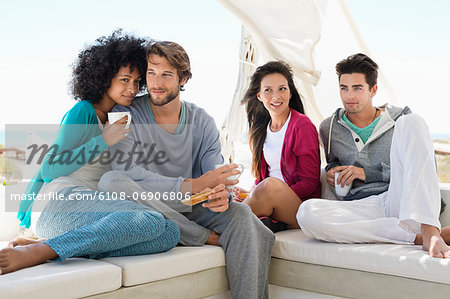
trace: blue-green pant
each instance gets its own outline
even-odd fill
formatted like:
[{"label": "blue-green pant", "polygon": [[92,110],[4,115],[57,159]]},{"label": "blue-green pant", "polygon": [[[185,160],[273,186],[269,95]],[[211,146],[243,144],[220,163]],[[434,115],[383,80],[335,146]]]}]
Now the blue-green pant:
[{"label": "blue-green pant", "polygon": [[[57,253],[60,260],[76,256],[88,256],[95,259],[109,257],[135,255],[142,255],[167,251],[177,245],[180,235],[178,226],[171,220],[166,219],[159,213],[148,207],[126,200],[106,200],[109,198],[82,187],[71,187],[61,190],[58,194],[64,194],[64,200],[53,200],[48,203],[38,220],[36,229],[39,237],[49,239],[45,243]],[[69,199],[72,195],[77,195],[77,199]],[[82,197],[85,200],[77,200]]]}]

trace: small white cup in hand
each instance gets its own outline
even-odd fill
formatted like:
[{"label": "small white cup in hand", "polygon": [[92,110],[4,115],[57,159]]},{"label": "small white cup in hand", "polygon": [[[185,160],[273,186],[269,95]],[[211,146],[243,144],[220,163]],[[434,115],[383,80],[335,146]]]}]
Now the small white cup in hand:
[{"label": "small white cup in hand", "polygon": [[126,115],[127,117],[127,123],[125,127],[127,129],[129,128],[131,121],[131,113],[129,112],[123,111],[125,112],[109,112],[108,115],[108,120],[110,124],[112,124],[116,122],[122,118]]},{"label": "small white cup in hand", "polygon": [[[235,170],[234,169],[240,170],[240,174],[234,175],[229,176],[226,180],[228,180],[230,181],[238,179],[242,174],[244,169],[244,167],[242,164],[238,163],[231,163],[233,164],[237,164],[238,166],[238,167],[227,171]],[[224,166],[229,164],[230,163],[225,163],[223,164],[216,164],[215,167],[217,169]],[[230,185],[226,186],[227,189],[231,190],[236,186],[234,185]]]},{"label": "small white cup in hand", "polygon": [[335,190],[337,195],[343,197],[345,197],[351,189],[353,181],[350,185],[346,185],[346,183],[343,188],[340,183],[339,185],[337,182],[338,177],[340,173],[341,172],[336,172],[335,175]]}]

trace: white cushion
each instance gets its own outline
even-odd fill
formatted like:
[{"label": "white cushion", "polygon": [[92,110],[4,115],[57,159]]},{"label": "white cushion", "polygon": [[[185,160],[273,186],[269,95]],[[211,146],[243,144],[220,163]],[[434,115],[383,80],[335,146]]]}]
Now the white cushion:
[{"label": "white cushion", "polygon": [[[0,275],[0,298],[73,298],[83,297],[113,291],[121,287],[121,269],[111,264],[95,260],[79,258],[70,258],[63,262],[50,261],[43,264],[6,274]],[[5,246],[7,242],[0,242],[0,249]]]},{"label": "white cushion", "polygon": [[427,252],[423,251],[420,246],[409,245],[381,244],[344,244],[328,243],[309,238],[299,229],[295,229],[277,233],[272,255],[274,257],[288,260],[356,270],[400,276],[448,284],[450,284],[450,267],[448,259],[439,259],[430,257]]},{"label": "white cushion", "polygon": [[131,256],[108,258],[101,259],[101,261],[107,262],[118,266],[122,268],[122,284],[125,286],[131,286],[156,281],[218,267],[225,266],[225,258],[223,248],[216,246],[207,245],[200,247],[189,247],[179,246],[167,252],[157,254],[138,256]]},{"label": "white cushion", "polygon": [[440,187],[441,195],[447,205],[444,211],[445,212],[440,215],[440,219],[441,225],[442,227],[450,225],[450,183],[440,183]]}]

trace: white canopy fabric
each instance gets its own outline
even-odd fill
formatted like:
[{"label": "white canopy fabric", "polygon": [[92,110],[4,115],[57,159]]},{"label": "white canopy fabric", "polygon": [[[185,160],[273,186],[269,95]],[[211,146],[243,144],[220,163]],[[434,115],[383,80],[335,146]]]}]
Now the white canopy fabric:
[{"label": "white canopy fabric", "polygon": [[[360,52],[367,54],[376,60],[369,52],[351,16],[344,0],[279,0],[275,1],[267,0],[217,0],[221,4],[237,17],[243,25],[240,55],[240,72],[232,105],[222,128],[222,137],[223,153],[227,161],[234,161],[234,141],[246,142],[247,122],[245,112],[245,107],[240,103],[249,84],[249,79],[256,67],[272,60],[282,60],[286,62],[292,67],[295,78],[295,83],[302,97],[306,114],[318,127],[323,118],[328,116],[341,105],[335,68],[336,63],[350,55]],[[387,102],[396,103],[388,85],[380,73],[379,82],[380,87],[378,94],[374,99],[377,105]]]},{"label": "white canopy fabric", "polygon": [[320,38],[320,15],[314,0],[304,0],[300,1],[292,0],[279,0],[275,1],[259,0],[244,1],[236,0],[218,0],[221,4],[230,10],[233,14],[239,18],[243,25],[250,33],[263,61],[268,61],[276,59],[280,59],[289,62],[295,73],[301,80],[312,84],[316,84],[320,75],[314,66],[314,62],[312,56],[314,48]]},{"label": "white canopy fabric", "polygon": [[245,111],[245,106],[241,104],[241,100],[245,92],[249,85],[251,75],[255,70],[257,66],[256,61],[259,54],[253,44],[252,39],[248,31],[243,26],[241,36],[239,72],[237,84],[232,104],[229,112],[222,126],[221,142],[222,146],[222,153],[227,161],[228,162],[234,162],[234,141],[245,141],[245,135],[247,131],[247,119]]}]

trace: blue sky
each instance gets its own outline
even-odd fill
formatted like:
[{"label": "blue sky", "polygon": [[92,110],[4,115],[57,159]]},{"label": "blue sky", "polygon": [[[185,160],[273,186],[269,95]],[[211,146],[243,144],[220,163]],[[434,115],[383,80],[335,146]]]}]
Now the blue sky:
[{"label": "blue sky", "polygon": [[363,37],[384,73],[391,84],[398,99],[403,105],[407,105],[426,119],[433,133],[444,133],[450,136],[450,122],[448,116],[450,109],[450,98],[447,88],[450,77],[450,40],[449,36],[450,28],[450,2],[444,0],[422,1],[414,0],[410,1],[402,0],[391,1],[385,0],[377,1],[369,6],[370,1],[347,0],[347,3]]},{"label": "blue sky", "polygon": [[[115,28],[123,28],[127,31],[155,39],[172,40],[181,44],[191,56],[193,72],[193,76],[188,89],[183,95],[187,100],[199,103],[212,103],[216,101],[215,95],[219,92],[225,105],[229,104],[224,99],[232,99],[238,71],[238,51],[241,27],[234,16],[229,13],[217,1],[127,1],[55,1],[44,0],[42,1],[3,2],[0,12],[0,20],[2,43],[0,50],[0,81],[4,87],[1,99],[4,109],[0,109],[0,125],[15,123],[59,123],[63,115],[75,103],[68,93],[68,82],[70,78],[70,67],[81,48],[103,35],[109,35]],[[211,113],[221,119],[226,110],[216,103]],[[208,66],[212,64],[214,68]]]},{"label": "blue sky", "polygon": [[[182,97],[206,108],[219,124],[224,119],[236,85],[238,66],[238,55],[241,27],[237,19],[217,2],[212,0],[170,1],[107,1],[103,0],[31,1],[3,1],[0,13],[2,44],[0,48],[0,79],[2,90],[0,116],[0,125],[12,123],[59,123],[62,116],[74,103],[68,92],[68,83],[70,76],[70,66],[80,49],[102,35],[109,34],[115,29],[121,27],[128,31],[157,39],[172,40],[182,44],[191,56],[193,72],[193,77]],[[448,114],[450,110],[450,101],[447,90],[450,65],[450,41],[447,36],[450,31],[450,2],[443,0],[424,1],[388,0],[371,1],[347,0],[348,5],[362,35],[393,88],[400,102],[423,115],[428,122],[432,132],[450,133]]]}]

